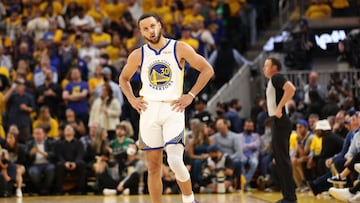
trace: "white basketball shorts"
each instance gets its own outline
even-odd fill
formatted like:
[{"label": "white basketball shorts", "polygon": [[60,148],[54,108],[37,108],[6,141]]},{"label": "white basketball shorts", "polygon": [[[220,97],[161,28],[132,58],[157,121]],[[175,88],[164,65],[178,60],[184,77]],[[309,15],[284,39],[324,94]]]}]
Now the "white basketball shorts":
[{"label": "white basketball shorts", "polygon": [[148,103],[147,109],[141,113],[140,117],[139,130],[139,139],[140,149],[145,150],[151,150],[160,149],[164,147],[168,144],[184,143],[185,116],[184,112],[179,112],[173,111],[171,106],[171,102],[150,101],[146,100]]}]

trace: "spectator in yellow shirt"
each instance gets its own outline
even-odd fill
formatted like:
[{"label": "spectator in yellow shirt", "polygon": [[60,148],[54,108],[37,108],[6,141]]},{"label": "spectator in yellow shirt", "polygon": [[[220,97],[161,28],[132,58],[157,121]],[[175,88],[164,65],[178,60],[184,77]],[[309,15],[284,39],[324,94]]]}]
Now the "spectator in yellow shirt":
[{"label": "spectator in yellow shirt", "polygon": [[59,134],[58,131],[58,127],[59,125],[57,120],[51,117],[49,107],[47,106],[42,106],[40,109],[38,117],[38,119],[33,122],[33,128],[35,128],[41,125],[47,124],[49,126],[49,130],[47,134],[49,139],[50,138],[53,139],[57,139]]},{"label": "spectator in yellow shirt", "polygon": [[0,128],[0,139],[5,139],[5,132],[3,126],[3,120],[2,113],[6,112],[5,111],[5,103],[3,101],[3,94],[4,93],[0,92],[0,125],[1,123]]},{"label": "spectator in yellow shirt", "polygon": [[139,28],[134,28],[134,33],[133,37],[132,37],[127,40],[126,41],[126,47],[129,52],[130,52],[135,49],[141,47],[144,43],[144,39],[141,34]]},{"label": "spectator in yellow shirt", "polygon": [[[52,7],[53,9],[53,14],[56,15],[61,15],[63,10],[63,8],[60,2],[56,1],[52,1],[53,0],[49,1],[43,1],[43,3],[41,3],[39,7],[40,11],[44,12],[48,7]],[[48,4],[51,3],[50,5]]]},{"label": "spectator in yellow shirt", "polygon": [[204,21],[205,20],[203,16],[200,13],[202,5],[199,3],[195,3],[193,7],[193,12],[191,14],[185,15],[183,22],[183,26],[190,25],[195,21],[197,20],[202,21]]},{"label": "spectator in yellow shirt", "polygon": [[89,10],[90,6],[92,3],[92,1],[90,0],[65,0],[64,4],[67,5],[69,5],[71,3],[75,3],[80,6],[84,8],[86,11]]},{"label": "spectator in yellow shirt", "polygon": [[47,54],[48,49],[47,48],[45,40],[42,39],[38,41],[35,45],[35,49],[33,53],[33,56],[35,60],[39,63],[42,56]]},{"label": "spectator in yellow shirt", "polygon": [[22,11],[22,16],[28,19],[32,19],[35,14],[39,8],[35,5],[27,4],[25,4]]},{"label": "spectator in yellow shirt", "polygon": [[112,3],[108,3],[104,6],[104,10],[111,21],[116,22],[118,22],[120,18],[126,10],[128,6],[118,0],[113,0]]},{"label": "spectator in yellow shirt", "polygon": [[104,48],[110,44],[111,42],[111,38],[110,34],[103,32],[103,28],[101,24],[97,24],[94,30],[94,32],[91,36],[93,43],[93,45],[97,47],[98,48]]},{"label": "spectator in yellow shirt", "polygon": [[95,72],[93,77],[88,80],[89,91],[90,101],[91,103],[92,101],[93,94],[95,90],[98,85],[104,83],[104,81],[103,76],[101,72],[102,71],[102,67],[99,63],[95,69]]},{"label": "spectator in yellow shirt", "polygon": [[117,34],[113,34],[112,39],[112,43],[106,47],[106,52],[108,53],[110,61],[113,62],[119,57],[120,50],[121,46],[121,41],[120,36],[116,33]]},{"label": "spectator in yellow shirt", "polygon": [[107,24],[110,22],[106,22],[109,20],[108,19],[106,12],[102,9],[101,2],[100,0],[94,0],[94,3],[90,10],[87,13],[87,15],[91,16],[95,21],[96,23],[100,23]]},{"label": "spectator in yellow shirt", "polygon": [[333,17],[345,17],[349,15],[349,11],[350,5],[348,0],[332,0],[332,5],[331,3],[333,13],[332,14]]},{"label": "spectator in yellow shirt", "polygon": [[332,13],[331,7],[322,0],[317,0],[316,3],[313,4],[309,6],[307,10],[306,9],[305,17],[309,19],[320,19],[324,18],[331,17],[331,11]]},{"label": "spectator in yellow shirt", "polygon": [[6,34],[6,30],[4,28],[0,28],[0,45],[5,51],[6,54],[11,53],[12,49],[12,41]]},{"label": "spectator in yellow shirt", "polygon": [[164,24],[164,29],[167,31],[169,31],[169,26],[173,23],[173,19],[172,18],[170,6],[165,5],[162,0],[156,0],[155,2],[155,6],[152,8],[150,12],[157,14],[159,16],[161,16]]},{"label": "spectator in yellow shirt", "polygon": [[191,33],[192,29],[190,26],[184,26],[182,29],[182,37],[178,40],[181,41],[182,41],[188,44],[193,48],[194,48],[195,51],[197,51],[199,47],[199,41],[194,38],[191,37]]},{"label": "spectator in yellow shirt", "polygon": [[322,150],[322,137],[320,137],[315,134],[310,145],[310,151],[309,156],[310,158],[307,164],[307,168],[313,168],[315,165],[315,163],[313,159],[312,158],[320,154]]}]

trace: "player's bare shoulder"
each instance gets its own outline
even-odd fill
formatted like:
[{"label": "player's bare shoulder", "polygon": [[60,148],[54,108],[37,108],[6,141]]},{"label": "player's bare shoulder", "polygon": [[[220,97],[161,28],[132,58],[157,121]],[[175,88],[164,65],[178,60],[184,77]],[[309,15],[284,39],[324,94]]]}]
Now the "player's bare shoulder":
[{"label": "player's bare shoulder", "polygon": [[138,65],[140,65],[142,57],[142,48],[140,48],[142,47],[138,48],[132,51],[129,55],[127,61],[127,63],[138,63]]},{"label": "player's bare shoulder", "polygon": [[176,49],[178,57],[181,58],[189,58],[187,57],[191,56],[196,53],[194,49],[189,45],[186,43],[181,41],[177,41]]}]

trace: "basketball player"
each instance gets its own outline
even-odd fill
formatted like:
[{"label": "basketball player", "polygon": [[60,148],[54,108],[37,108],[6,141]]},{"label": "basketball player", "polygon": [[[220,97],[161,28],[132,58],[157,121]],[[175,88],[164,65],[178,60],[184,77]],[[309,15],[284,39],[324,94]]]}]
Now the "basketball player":
[{"label": "basketball player", "polygon": [[271,126],[272,136],[272,148],[275,161],[275,169],[279,177],[280,188],[284,198],[276,202],[279,203],[297,203],[297,198],[295,192],[295,185],[293,178],[291,164],[289,154],[289,141],[292,125],[290,120],[285,111],[285,105],[293,96],[295,92],[295,87],[290,81],[286,80],[284,76],[279,73],[281,69],[281,64],[279,60],[275,58],[266,58],[263,69],[265,77],[269,79],[267,86],[266,92],[268,112],[270,118],[272,122]]},{"label": "basketball player", "polygon": [[[189,173],[183,162],[184,142],[184,134],[185,120],[184,111],[187,106],[191,104],[196,95],[201,91],[213,75],[213,69],[209,63],[202,57],[195,52],[190,46],[182,42],[166,38],[162,34],[162,27],[159,17],[154,14],[143,14],[138,21],[138,25],[141,33],[148,43],[133,51],[129,56],[126,64],[119,78],[119,83],[122,90],[131,105],[140,115],[140,128],[139,139],[140,147],[145,151],[146,159],[148,166],[148,184],[150,196],[153,203],[162,203],[162,187],[161,176],[162,159],[163,148],[167,153],[167,160],[171,169],[175,174],[177,181],[182,192],[182,199],[184,203],[191,203],[195,202]],[[187,94],[183,94],[184,65],[186,61],[200,72],[199,76],[195,84]],[[141,72],[142,89],[140,91],[140,97],[136,98],[133,93],[130,83],[131,78],[139,68]]]}]

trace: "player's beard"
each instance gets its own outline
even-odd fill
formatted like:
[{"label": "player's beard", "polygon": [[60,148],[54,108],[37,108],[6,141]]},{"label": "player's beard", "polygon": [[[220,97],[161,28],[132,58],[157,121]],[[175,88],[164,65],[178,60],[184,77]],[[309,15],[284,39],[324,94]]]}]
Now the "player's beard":
[{"label": "player's beard", "polygon": [[155,31],[155,37],[151,38],[149,38],[145,37],[146,40],[152,44],[156,44],[159,43],[161,36],[161,29],[157,30],[159,31]]}]

